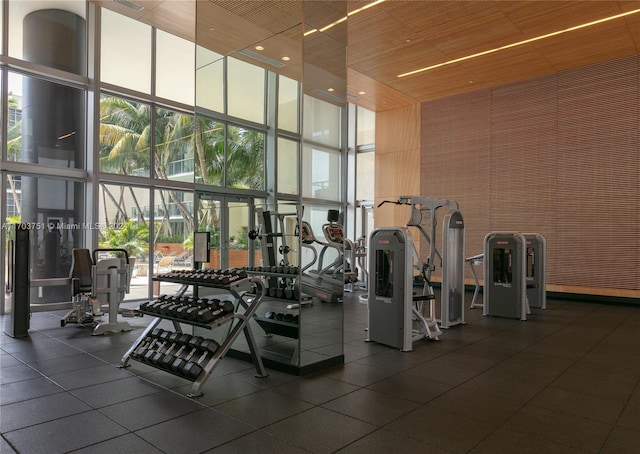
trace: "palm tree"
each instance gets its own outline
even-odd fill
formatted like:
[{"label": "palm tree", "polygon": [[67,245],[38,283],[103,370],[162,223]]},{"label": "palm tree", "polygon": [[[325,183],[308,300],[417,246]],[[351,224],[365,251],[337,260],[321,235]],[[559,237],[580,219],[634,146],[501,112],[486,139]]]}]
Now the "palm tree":
[{"label": "palm tree", "polygon": [[[171,163],[189,157],[193,157],[194,151],[194,120],[192,116],[182,114],[162,109],[158,109],[156,114],[155,151],[154,155],[155,171],[158,178],[169,179],[169,167]],[[163,205],[164,220],[170,235],[171,225],[169,221],[170,212],[165,195],[169,198],[170,202],[176,206],[185,221],[185,231],[193,231],[193,215],[175,191],[161,191],[160,198]]]},{"label": "palm tree", "polygon": [[[101,170],[126,175],[133,175],[137,169],[142,169],[148,171],[150,158],[150,147],[151,113],[149,105],[134,102],[110,96],[102,96],[100,103],[100,164]],[[129,187],[130,192],[137,209],[138,213],[143,213],[133,189]],[[121,211],[127,216],[123,198],[122,200]],[[145,222],[144,218],[139,214],[139,222]]]},{"label": "palm tree", "polygon": [[264,189],[264,135],[260,132],[243,128],[233,127],[229,127],[227,146],[227,169],[226,182],[228,187],[251,189]]}]

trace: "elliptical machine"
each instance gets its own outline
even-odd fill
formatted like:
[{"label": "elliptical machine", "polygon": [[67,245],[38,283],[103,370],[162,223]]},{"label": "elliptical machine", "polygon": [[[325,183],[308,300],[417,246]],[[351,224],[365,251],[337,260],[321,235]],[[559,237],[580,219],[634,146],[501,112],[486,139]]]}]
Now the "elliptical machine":
[{"label": "elliptical machine", "polygon": [[[340,213],[336,210],[329,210],[327,216],[327,222],[321,227],[326,241],[321,241],[315,236],[311,227],[307,222],[303,222],[300,233],[302,246],[312,251],[312,261],[302,268],[301,285],[303,292],[326,302],[341,302],[345,284],[356,281],[355,262],[355,246],[349,239],[345,238],[343,225],[339,223]],[[336,253],[336,258],[329,263],[325,263],[326,255],[331,252]],[[318,253],[317,246],[321,247]]]}]

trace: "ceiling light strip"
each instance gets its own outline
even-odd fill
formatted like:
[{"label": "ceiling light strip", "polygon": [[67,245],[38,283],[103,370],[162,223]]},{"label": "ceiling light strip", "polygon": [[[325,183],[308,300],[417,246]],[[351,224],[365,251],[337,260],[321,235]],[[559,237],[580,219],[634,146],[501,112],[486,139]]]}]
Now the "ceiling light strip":
[{"label": "ceiling light strip", "polygon": [[350,16],[354,15],[363,11],[386,1],[387,0],[377,0],[362,7],[354,10],[350,12],[344,17],[320,29],[312,29],[304,33],[304,37],[314,33],[319,31],[323,32],[345,21]]},{"label": "ceiling light strip", "polygon": [[548,38],[584,28],[620,18],[639,13],[640,9],[634,10],[601,19],[572,27],[547,34],[506,45],[496,48],[448,61],[398,75],[397,78],[402,78],[448,65],[472,59],[522,45]]}]

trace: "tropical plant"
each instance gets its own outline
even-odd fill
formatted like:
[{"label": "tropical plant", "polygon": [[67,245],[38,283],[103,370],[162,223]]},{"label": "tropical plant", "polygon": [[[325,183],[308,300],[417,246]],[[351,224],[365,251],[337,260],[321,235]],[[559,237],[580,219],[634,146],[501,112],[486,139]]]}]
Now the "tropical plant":
[{"label": "tropical plant", "polygon": [[147,225],[130,219],[122,223],[119,228],[109,227],[100,232],[99,247],[112,249],[116,248],[126,250],[130,258],[142,256],[147,253],[149,249],[149,229]]},{"label": "tropical plant", "polygon": [[[99,153],[100,167],[102,171],[127,175],[134,175],[142,170],[143,174],[148,175],[150,156],[150,143],[151,119],[150,106],[142,103],[137,103],[120,98],[108,96],[103,96],[100,101],[100,132]],[[110,194],[104,192],[106,186],[102,183],[103,195],[110,196],[124,219],[129,219],[122,194],[118,201]],[[139,222],[145,222],[142,216],[143,211],[131,186],[129,191],[139,214]]]},{"label": "tropical plant", "polygon": [[[9,161],[19,161],[22,150],[22,121],[20,120],[12,124],[9,124],[7,132],[7,156]],[[21,201],[18,189],[17,191],[15,176],[7,173],[7,181],[9,190],[13,199],[14,205],[18,214],[21,214]],[[17,110],[19,106],[18,102],[13,93],[9,93],[8,98],[8,108]]]}]

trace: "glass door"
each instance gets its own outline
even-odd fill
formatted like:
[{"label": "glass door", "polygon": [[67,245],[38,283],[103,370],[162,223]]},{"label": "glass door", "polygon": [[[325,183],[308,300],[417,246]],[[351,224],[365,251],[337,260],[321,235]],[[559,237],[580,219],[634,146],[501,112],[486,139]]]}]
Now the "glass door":
[{"label": "glass door", "polygon": [[224,269],[236,267],[253,266],[259,259],[259,248],[249,239],[248,232],[255,229],[255,204],[253,199],[249,197],[235,196],[206,192],[197,192],[196,197],[197,232],[210,232],[210,261],[204,266],[209,268]]}]

